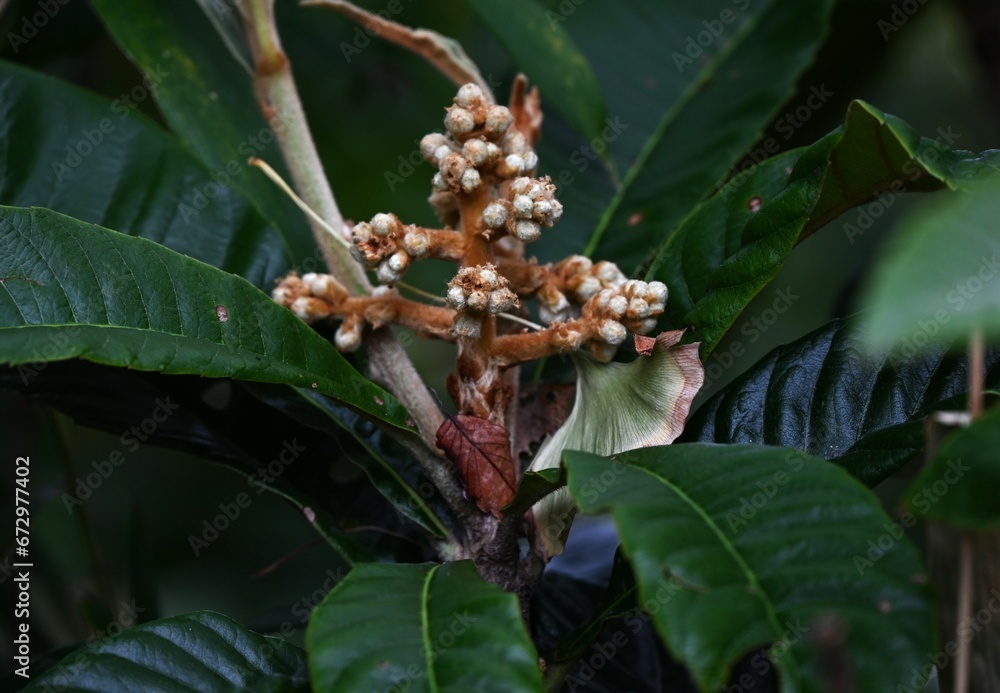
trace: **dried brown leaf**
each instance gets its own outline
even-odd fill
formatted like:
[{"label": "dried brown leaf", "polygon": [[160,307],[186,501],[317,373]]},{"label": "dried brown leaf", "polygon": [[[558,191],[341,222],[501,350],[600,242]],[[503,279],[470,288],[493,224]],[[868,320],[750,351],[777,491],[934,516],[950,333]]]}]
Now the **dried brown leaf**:
[{"label": "dried brown leaf", "polygon": [[501,517],[500,510],[513,499],[516,491],[516,474],[511,458],[510,435],[505,427],[472,415],[457,415],[444,421],[437,433],[437,445],[455,465],[464,483],[467,494],[482,511]]},{"label": "dried brown leaf", "polygon": [[543,442],[546,437],[552,434],[561,426],[568,416],[576,387],[575,383],[561,384],[527,383],[521,385],[513,457],[519,462],[525,456],[533,456],[532,446]]}]

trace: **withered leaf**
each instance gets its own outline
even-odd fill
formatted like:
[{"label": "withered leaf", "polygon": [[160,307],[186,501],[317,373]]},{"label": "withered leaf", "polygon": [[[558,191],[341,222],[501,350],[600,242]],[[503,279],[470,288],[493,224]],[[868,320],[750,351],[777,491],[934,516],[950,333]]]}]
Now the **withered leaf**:
[{"label": "withered leaf", "polygon": [[505,427],[472,415],[459,415],[446,419],[437,432],[437,445],[455,465],[465,485],[467,495],[484,511],[500,517],[500,510],[513,499],[516,489],[516,474],[511,458],[510,435]]},{"label": "withered leaf", "polygon": [[648,356],[652,354],[656,342],[656,338],[637,334],[634,334],[635,349],[640,356]]}]

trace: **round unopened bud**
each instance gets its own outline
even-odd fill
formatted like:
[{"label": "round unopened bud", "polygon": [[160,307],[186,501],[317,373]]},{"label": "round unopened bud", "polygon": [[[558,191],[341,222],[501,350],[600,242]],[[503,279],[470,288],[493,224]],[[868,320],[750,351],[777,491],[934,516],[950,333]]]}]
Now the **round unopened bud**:
[{"label": "round unopened bud", "polygon": [[600,324],[599,332],[602,340],[607,343],[616,346],[622,343],[627,335],[627,331],[624,325],[614,320],[605,320]]},{"label": "round unopened bud", "polygon": [[594,268],[596,277],[603,283],[609,285],[619,285],[626,279],[616,264],[606,261],[601,261],[596,264]]},{"label": "round unopened bud", "polygon": [[394,272],[402,273],[406,269],[410,262],[410,256],[406,251],[400,250],[391,255],[387,260],[389,266]]},{"label": "round unopened bud", "polygon": [[380,263],[376,271],[376,276],[379,281],[384,284],[393,284],[397,282],[401,279],[401,272],[393,268],[388,258]]},{"label": "round unopened bud", "polygon": [[514,233],[517,238],[523,242],[532,242],[538,240],[541,234],[541,229],[539,224],[535,221],[522,219],[515,224]]},{"label": "round unopened bud", "polygon": [[498,276],[494,270],[485,267],[479,271],[479,279],[481,283],[490,289],[496,289],[499,283],[499,279]]},{"label": "round unopened bud", "polygon": [[436,191],[440,192],[444,192],[448,190],[448,186],[443,175],[439,172],[435,173],[432,179],[432,188]]},{"label": "round unopened bud", "polygon": [[302,277],[305,282],[309,274],[313,274],[313,278],[308,283],[310,291],[314,296],[325,299],[330,302],[336,302],[343,298],[345,294],[342,286],[332,277],[326,274],[321,274],[310,273]]},{"label": "round unopened bud", "polygon": [[510,291],[505,289],[502,289],[491,292],[489,299],[489,303],[487,307],[487,311],[492,314],[498,314],[506,311],[512,308],[516,299],[516,295]]},{"label": "round unopened bud", "polygon": [[489,294],[484,291],[473,291],[467,296],[466,301],[467,307],[477,311],[485,311],[489,304]]},{"label": "round unopened bud", "polygon": [[644,319],[650,317],[652,312],[649,305],[645,300],[638,298],[634,298],[629,301],[627,316],[632,319]]},{"label": "round unopened bud", "polygon": [[363,243],[368,241],[372,238],[374,231],[370,224],[366,222],[360,222],[352,228],[352,238],[355,243]]},{"label": "round unopened bud", "polygon": [[483,98],[483,93],[480,87],[473,83],[467,83],[460,87],[454,100],[457,105],[465,109],[470,109],[475,107],[481,105]]},{"label": "round unopened bud", "polygon": [[512,202],[513,207],[517,215],[518,216],[526,219],[532,217],[533,205],[532,199],[525,195],[516,195]]},{"label": "round unopened bud", "polygon": [[518,131],[508,132],[501,144],[502,148],[504,154],[517,154],[521,156],[526,155],[530,148],[524,135]]},{"label": "round unopened bud", "polygon": [[511,154],[505,157],[505,162],[508,167],[517,174],[523,173],[525,169],[523,158],[519,155],[515,154]]},{"label": "round unopened bud", "polygon": [[413,230],[405,234],[403,241],[403,245],[407,253],[413,257],[420,257],[428,252],[430,245],[430,240],[425,232],[417,230]]},{"label": "round unopened bud", "polygon": [[334,341],[336,347],[343,352],[352,352],[357,350],[361,346],[362,330],[363,323],[352,316],[345,320],[338,328],[335,334]]},{"label": "round unopened bud", "polygon": [[499,105],[491,105],[487,110],[484,127],[487,132],[495,137],[499,137],[506,133],[513,121],[513,117],[510,111],[507,107]]},{"label": "round unopened bud", "polygon": [[654,310],[661,311],[664,309],[668,296],[668,288],[664,283],[657,281],[649,282],[649,290],[647,294],[646,299]]},{"label": "round unopened bud", "polygon": [[371,227],[376,235],[384,237],[390,236],[396,232],[401,230],[401,225],[397,217],[391,214],[381,213],[375,215],[370,222]]},{"label": "round unopened bud", "polygon": [[442,145],[434,151],[432,159],[434,163],[440,164],[441,162],[446,156],[454,151],[451,147],[446,145]]},{"label": "round unopened bud", "polygon": [[551,214],[553,207],[552,202],[548,200],[543,199],[534,203],[532,211],[532,216],[541,219],[546,219]]},{"label": "round unopened bud", "polygon": [[629,304],[628,299],[620,295],[616,295],[608,301],[608,312],[616,318],[621,318],[626,314]]},{"label": "round unopened bud", "polygon": [[538,157],[536,153],[532,150],[531,150],[522,155],[525,163],[525,170],[533,170],[537,167],[538,163]]},{"label": "round unopened bud", "polygon": [[475,166],[481,166],[489,160],[490,151],[486,142],[480,139],[470,139],[464,143],[462,151],[463,155]]},{"label": "round unopened bud", "polygon": [[448,109],[444,122],[446,128],[454,135],[461,135],[466,134],[474,130],[475,126],[474,118],[472,113],[464,108],[456,106]]},{"label": "round unopened bud", "polygon": [[449,305],[456,309],[459,309],[464,307],[466,303],[466,296],[461,286],[450,286],[446,295],[446,300]]},{"label": "round unopened bud", "polygon": [[429,160],[434,160],[438,159],[437,153],[439,149],[443,147],[449,150],[451,149],[447,137],[439,133],[431,133],[424,136],[420,142],[420,150],[422,155]]},{"label": "round unopened bud", "polygon": [[483,215],[483,219],[486,226],[493,229],[499,229],[506,223],[507,217],[507,210],[505,206],[498,202],[492,202],[484,210]]},{"label": "round unopened bud", "polygon": [[480,186],[481,180],[480,174],[478,170],[474,168],[470,168],[465,170],[461,177],[461,187],[466,193],[470,193],[477,189]]},{"label": "round unopened bud", "polygon": [[317,273],[313,272],[309,272],[302,275],[301,280],[305,285],[311,285],[317,278]]},{"label": "round unopened bud", "polygon": [[526,194],[532,184],[532,179],[528,177],[522,176],[513,180],[510,185],[510,192],[516,195],[522,195]]},{"label": "round unopened bud", "polygon": [[612,360],[617,350],[617,346],[600,341],[591,341],[588,346],[591,353],[598,361],[606,363]]},{"label": "round unopened bud", "polygon": [[654,330],[657,322],[655,318],[649,318],[642,320],[637,324],[633,326],[633,331],[639,334],[645,335]]},{"label": "round unopened bud", "polygon": [[457,336],[472,339],[478,339],[481,333],[482,317],[478,315],[461,312],[457,314],[452,330]]},{"label": "round unopened bud", "polygon": [[575,293],[577,297],[581,302],[585,302],[597,294],[601,291],[602,286],[599,280],[592,276],[586,276],[575,289]]},{"label": "round unopened bud", "polygon": [[324,318],[330,315],[331,311],[329,305],[323,300],[312,297],[302,296],[294,300],[290,306],[291,312],[304,321],[310,322]]}]

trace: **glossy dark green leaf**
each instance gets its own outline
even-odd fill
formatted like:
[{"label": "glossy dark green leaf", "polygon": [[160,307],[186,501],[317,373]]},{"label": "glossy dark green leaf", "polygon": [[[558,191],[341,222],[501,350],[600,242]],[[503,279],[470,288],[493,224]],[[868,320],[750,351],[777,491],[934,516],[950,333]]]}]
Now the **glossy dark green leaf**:
[{"label": "glossy dark green leaf", "polygon": [[[673,97],[655,104],[656,125],[648,134],[622,182],[622,186],[602,216],[587,245],[587,255],[618,262],[628,274],[649,258],[650,234],[664,240],[701,200],[707,197],[792,94],[796,79],[811,61],[822,37],[833,3],[828,0],[809,2],[782,0],[760,3],[741,1],[671,4],[635,1],[616,4],[612,13],[601,7],[601,21],[613,28],[619,24],[631,26],[633,34],[609,35],[606,49],[620,55],[636,52],[621,50],[622,45],[639,45],[661,23],[665,32],[655,43],[662,70],[674,73],[660,76],[666,84],[661,87],[650,75],[651,66],[634,64],[640,56],[631,57],[626,69],[634,71],[616,91],[635,91],[646,99],[660,89]],[[613,116],[628,97],[622,93],[605,95]]]},{"label": "glossy dark green leaf", "polygon": [[949,150],[942,134],[936,139],[922,138],[904,123],[858,100],[850,106],[843,126],[810,147],[783,154],[739,175],[693,212],[653,255],[649,274],[666,283],[670,291],[666,313],[672,327],[694,326],[706,357],[752,298],[776,275],[788,253],[799,242],[849,208],[879,199],[857,213],[857,225],[847,223],[844,228],[849,242],[870,227],[872,215],[879,216],[903,192],[962,188],[993,171],[1000,171],[1000,149],[979,154]]},{"label": "glossy dark green leaf", "polygon": [[312,683],[316,691],[406,690],[415,693],[446,691],[495,691],[502,692],[541,691],[541,681],[536,654],[520,616],[517,598],[480,578],[470,560],[443,564],[367,564],[356,566],[313,612],[306,637]]},{"label": "glossy dark green leaf", "polygon": [[65,691],[71,693],[116,693],[120,691],[202,691],[206,693],[230,693],[234,691],[264,691],[287,692],[308,690],[308,676],[305,652],[279,638],[258,635],[219,613],[204,611],[166,618],[133,627],[116,637],[97,641],[67,656],[56,666],[30,682],[25,691]]},{"label": "glossy dark green leaf", "polygon": [[41,206],[127,234],[145,237],[176,251],[238,275],[265,290],[290,264],[289,252],[279,234],[235,188],[220,184],[185,148],[121,99],[107,100],[6,62],[0,64],[0,120],[0,171],[0,204],[22,207]]},{"label": "glossy dark green leaf", "polygon": [[554,493],[565,486],[565,478],[561,468],[550,468],[535,472],[529,471],[525,472],[520,479],[515,497],[509,504],[502,509],[502,514],[507,515],[512,513],[518,516],[522,515],[526,512],[536,503],[548,495]]},{"label": "glossy dark green leaf", "polygon": [[509,0],[499,3],[488,0],[469,0],[469,3],[508,50],[514,62],[540,90],[543,104],[558,111],[574,129],[588,141],[600,137],[601,130],[605,127],[606,111],[600,86],[586,58],[578,51],[570,35],[562,29],[559,14],[545,10],[534,0]]},{"label": "glossy dark green leaf", "polygon": [[584,453],[566,453],[569,489],[584,512],[611,511],[637,578],[641,602],[658,605],[652,618],[670,650],[687,665],[703,690],[719,690],[730,666],[751,649],[774,642],[768,654],[780,671],[784,690],[822,691],[825,684],[823,648],[817,637],[821,619],[832,619],[846,634],[843,647],[856,690],[882,693],[909,679],[933,645],[933,608],[916,550],[905,537],[897,540],[875,560],[864,564],[869,540],[878,540],[892,524],[876,497],[840,468],[796,450],[755,446],[690,444],[642,449],[618,455],[612,460]]},{"label": "glossy dark green leaf", "polygon": [[877,346],[899,346],[903,340],[967,338],[977,327],[990,337],[1000,335],[1000,240],[996,226],[1000,213],[1000,182],[994,181],[968,193],[937,201],[937,205],[925,205],[903,221],[893,239],[893,244],[875,269],[864,305],[872,307],[867,317],[870,340]]},{"label": "glossy dark green leaf", "polygon": [[950,526],[973,531],[991,531],[1000,528],[1000,506],[997,502],[996,490],[1000,487],[1000,458],[997,453],[1000,448],[1000,408],[994,407],[970,425],[949,435],[935,452],[929,463],[904,494],[907,504],[919,514],[937,519]]},{"label": "glossy dark green leaf", "polygon": [[[96,0],[92,4],[115,39],[145,76],[163,74],[152,93],[167,122],[214,176],[228,176],[230,186],[245,195],[280,232],[295,265],[300,265],[308,259],[319,257],[303,215],[264,175],[246,164],[249,157],[256,156],[266,160],[287,178],[275,139],[275,129],[282,127],[282,114],[276,114],[270,123],[263,118],[253,92],[251,76],[232,54],[202,9],[194,2],[174,3],[167,0]],[[230,13],[239,12],[233,3],[214,3],[217,10]]]},{"label": "glossy dark green leaf", "polygon": [[[250,384],[249,389],[264,402],[303,424],[339,437],[346,433],[352,436],[364,450],[366,456],[349,456],[350,460],[362,468],[376,488],[403,514],[438,537],[446,537],[448,530],[428,503],[424,496],[430,497],[436,493],[432,483],[426,479],[419,464],[410,453],[389,439],[372,423],[354,411],[321,394],[308,390],[293,387]],[[447,512],[446,507],[439,507],[437,512]]]},{"label": "glossy dark green leaf", "polygon": [[4,278],[0,295],[0,361],[16,365],[80,357],[100,363],[173,374],[183,373],[282,383],[313,388],[401,428],[408,429],[406,411],[391,396],[356,372],[330,343],[246,281],[143,239],[126,236],[43,209],[0,208],[0,277]]},{"label": "glossy dark green leaf", "polygon": [[[919,352],[915,347],[901,353],[872,355],[866,347],[863,329],[853,320],[836,320],[790,344],[778,347],[706,402],[690,418],[679,440],[724,443],[744,443],[793,447],[838,463],[866,484],[873,485],[886,478],[924,449],[923,424],[930,411],[951,407],[964,408],[967,385],[967,362],[961,354],[950,354],[941,344]],[[986,381],[991,387],[1000,384],[1000,350],[988,352]]]}]

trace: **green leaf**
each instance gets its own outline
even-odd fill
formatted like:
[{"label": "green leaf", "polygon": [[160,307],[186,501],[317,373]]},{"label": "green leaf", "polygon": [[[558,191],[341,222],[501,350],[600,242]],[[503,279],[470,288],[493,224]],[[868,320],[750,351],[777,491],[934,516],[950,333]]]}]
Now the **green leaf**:
[{"label": "green leaf", "polygon": [[46,210],[0,207],[0,275],[3,279],[0,295],[0,362],[13,364],[79,358],[134,369],[284,383],[314,389],[404,429],[409,429],[405,410],[394,398],[356,372],[329,342],[244,280],[178,254],[145,239],[126,236]]},{"label": "green leaf", "polygon": [[528,471],[523,474],[519,483],[514,499],[506,506],[502,508],[502,514],[520,517],[543,498],[565,487],[565,480],[562,468],[542,469],[538,472]]},{"label": "green leaf", "polygon": [[605,123],[606,110],[599,84],[586,58],[579,52],[570,35],[563,30],[553,12],[544,10],[535,0],[509,0],[499,3],[488,0],[469,0],[470,5],[504,45],[515,63],[539,88],[543,103],[557,109],[572,127],[587,140],[600,139]]},{"label": "green leaf", "polygon": [[20,207],[43,206],[84,221],[153,240],[171,249],[243,277],[259,287],[265,288],[289,266],[289,251],[280,235],[235,188],[223,185],[175,140],[120,100],[109,101],[0,60],[0,102],[9,106],[0,110],[0,131],[9,134],[0,141],[0,204]]},{"label": "green leaf", "polygon": [[[872,355],[865,347],[864,334],[856,319],[835,320],[787,345],[775,349],[705,403],[689,419],[679,442],[744,443],[793,447],[837,463],[865,483],[872,486],[886,478],[924,449],[924,419],[934,410],[965,407],[964,394],[967,389],[967,362],[963,356],[950,355],[944,346],[896,355]],[[1000,351],[991,350],[986,359],[988,386],[1000,385]],[[720,366],[710,360],[705,369],[711,377]]]},{"label": "green leaf", "polygon": [[926,581],[914,547],[906,538],[895,539],[881,556],[867,557],[869,540],[878,541],[893,525],[874,495],[838,467],[793,449],[689,444],[638,450],[618,455],[613,461],[586,453],[567,452],[568,487],[584,512],[611,511],[639,583],[641,603],[658,605],[652,618],[669,649],[688,666],[702,690],[717,690],[725,683],[728,668],[749,650],[775,642],[769,653],[782,675],[783,690],[823,690],[824,673],[822,645],[817,639],[818,618],[831,618],[845,634],[843,646],[857,690],[882,693],[910,680],[933,645],[933,615]]},{"label": "green leaf", "polygon": [[[697,345],[676,346],[681,332],[659,334],[651,355],[641,356],[631,363],[598,363],[585,354],[571,354],[577,369],[578,381],[574,406],[566,420],[554,434],[543,443],[530,467],[533,472],[560,467],[564,450],[581,450],[606,456],[637,447],[670,443],[681,433],[692,400],[701,386],[704,374],[697,356]],[[567,491],[562,489],[547,495],[535,506],[534,515],[538,538],[550,556],[562,553],[575,509]]]},{"label": "green leaf", "polygon": [[[1000,150],[976,154],[948,150],[943,141],[921,138],[903,122],[857,100],[849,108],[843,126],[810,147],[785,153],[739,175],[694,211],[655,253],[649,274],[667,284],[669,291],[666,313],[670,326],[695,326],[705,358],[731,326],[752,298],[776,275],[792,247],[844,211],[873,200],[871,213],[880,215],[903,192],[961,188],[985,173],[1000,168]],[[844,226],[849,242],[865,230],[849,223]]]},{"label": "green leaf", "polygon": [[231,619],[217,613],[205,611],[185,614],[135,626],[116,637],[95,642],[67,656],[56,666],[30,682],[25,691],[56,691],[110,693],[124,690],[137,691],[171,691],[192,690],[225,693],[236,691],[307,691],[308,687],[306,655],[303,651],[279,638],[262,636],[243,627]]},{"label": "green leaf", "polygon": [[967,427],[950,434],[935,452],[930,462],[913,482],[904,495],[908,506],[920,514],[937,519],[953,527],[976,531],[991,531],[1000,528],[1000,510],[996,498],[996,490],[1000,485],[1000,458],[996,455],[1000,447],[1000,408],[994,407]]},{"label": "green leaf", "polygon": [[[247,165],[248,157],[255,156],[264,159],[288,179],[273,131],[281,126],[280,112],[268,123],[261,114],[253,92],[251,77],[231,53],[197,3],[175,3],[164,0],[95,0],[92,4],[116,41],[145,76],[159,76],[153,94],[167,122],[208,169],[219,176],[229,176],[231,186],[245,195],[280,232],[296,265],[319,257],[303,215],[265,176]],[[226,11],[236,13],[238,9],[230,3]]]},{"label": "green leaf", "polygon": [[[593,232],[584,254],[617,262],[628,274],[648,258],[650,231],[664,239],[703,198],[707,197],[792,94],[796,79],[812,60],[823,35],[832,1],[805,2],[778,0],[763,3],[687,2],[679,6],[636,0],[616,4],[612,13],[602,9],[600,20],[606,24],[631,26],[632,34],[612,34],[606,48],[623,55],[622,45],[643,45],[634,38],[648,35],[656,24],[663,24],[665,33],[655,48],[664,73],[669,65],[675,74],[662,75],[668,92],[683,88],[675,97],[656,103],[657,124],[649,133],[617,192]],[[632,64],[627,67],[635,71],[619,89],[629,86],[648,100],[658,84],[649,85],[649,66]],[[609,104],[626,103],[626,95],[605,93]],[[703,35],[712,39],[707,48],[698,43]],[[622,68],[620,57],[614,67]]]},{"label": "green leaf", "polygon": [[319,393],[299,388],[253,384],[247,387],[264,402],[304,425],[330,434],[336,439],[348,432],[360,445],[368,457],[345,456],[362,469],[382,495],[407,517],[438,537],[448,536],[448,530],[417,489],[435,489],[413,456],[389,439],[371,422],[352,410]]},{"label": "green leaf", "polygon": [[388,690],[395,686],[415,693],[445,691],[541,691],[541,681],[536,654],[522,622],[516,596],[480,579],[471,560],[451,563],[410,565],[368,564],[356,566],[313,612],[306,638],[313,689],[320,691]]},{"label": "green leaf", "polygon": [[991,336],[1000,335],[1000,241],[995,222],[1000,215],[1000,183],[992,182],[970,193],[955,196],[915,211],[901,224],[890,250],[876,267],[866,302],[873,307],[868,317],[870,341],[877,346],[899,346],[907,341],[922,344],[932,339],[951,339],[968,336],[978,327]]}]

